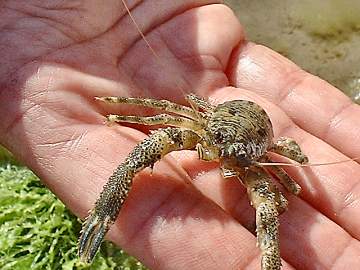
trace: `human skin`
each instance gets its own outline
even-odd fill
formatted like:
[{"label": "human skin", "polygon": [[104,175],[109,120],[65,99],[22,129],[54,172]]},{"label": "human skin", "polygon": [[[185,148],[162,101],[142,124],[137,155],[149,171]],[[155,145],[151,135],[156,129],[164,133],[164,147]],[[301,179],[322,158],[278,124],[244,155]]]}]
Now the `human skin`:
[{"label": "human skin", "polygon": [[[184,104],[184,93],[193,92],[217,102],[233,99],[246,99],[254,101],[266,110],[273,122],[275,137],[286,136],[294,138],[313,163],[343,160],[360,156],[360,108],[338,90],[322,80],[303,71],[291,62],[268,48],[246,41],[242,28],[230,9],[213,1],[158,1],[128,2],[135,19],[155,50],[156,56],[147,47],[126,12],[121,1],[92,1],[2,1],[0,8],[0,141],[39,176],[46,185],[77,215],[84,218],[93,205],[107,179],[136,143],[146,136],[137,126],[104,125],[104,114],[111,112],[138,114],[145,111],[140,108],[117,106],[106,106],[95,101],[93,97],[109,95],[164,98]],[[224,180],[219,173],[218,164],[199,161],[195,153],[183,152],[170,155],[155,165],[153,172],[146,170],[136,177],[130,195],[109,234],[110,239],[143,262],[151,269],[260,269],[260,254],[253,231],[255,217],[244,189],[236,179]],[[304,189],[299,197],[288,194],[290,208],[280,217],[281,250],[284,269],[358,269],[360,264],[360,165],[355,160],[340,164],[310,167],[299,171],[290,167],[288,171]]]}]

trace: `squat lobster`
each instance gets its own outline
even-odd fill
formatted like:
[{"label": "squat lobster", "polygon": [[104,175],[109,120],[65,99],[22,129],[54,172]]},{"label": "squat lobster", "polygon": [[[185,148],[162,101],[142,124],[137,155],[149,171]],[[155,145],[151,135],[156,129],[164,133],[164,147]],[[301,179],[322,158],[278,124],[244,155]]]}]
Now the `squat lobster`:
[{"label": "squat lobster", "polygon": [[187,149],[196,150],[200,159],[208,161],[219,160],[224,178],[236,176],[247,189],[248,195],[252,205],[256,210],[257,241],[262,252],[262,259],[261,264],[262,270],[281,269],[281,262],[279,244],[278,217],[287,207],[287,200],[274,184],[268,174],[268,170],[275,176],[288,191],[296,195],[300,192],[301,188],[295,181],[291,179],[283,169],[275,165],[270,166],[265,170],[260,162],[271,162],[267,152],[274,152],[302,164],[308,162],[308,158],[303,154],[299,146],[294,140],[287,138],[281,138],[274,142],[272,124],[266,112],[257,104],[249,101],[241,100],[236,100],[225,102],[216,106],[212,105],[202,98],[189,94],[186,98],[191,107],[184,106],[165,100],[138,98],[112,97],[101,97],[96,99],[109,103],[122,103],[138,105],[163,110],[173,114],[161,114],[147,117],[116,115],[108,115],[107,119],[111,122],[124,122],[148,125],[166,125],[173,126],[154,131],[148,138],[139,143],[118,167],[105,185],[90,215],[84,224],[79,243],[79,255],[84,262],[91,262],[111,225],[116,219],[131,187],[132,180],[136,173],[145,168],[151,166],[169,152]]}]

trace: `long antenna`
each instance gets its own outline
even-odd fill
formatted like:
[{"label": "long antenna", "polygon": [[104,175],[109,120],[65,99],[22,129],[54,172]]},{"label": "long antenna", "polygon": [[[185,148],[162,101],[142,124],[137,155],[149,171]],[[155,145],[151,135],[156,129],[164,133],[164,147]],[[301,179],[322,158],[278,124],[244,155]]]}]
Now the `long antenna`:
[{"label": "long antenna", "polygon": [[[169,68],[165,67],[164,63],[161,59],[160,57],[153,48],[148,40],[143,33],[128,7],[126,2],[125,0],[121,0],[131,20],[144,41],[149,49],[156,59],[160,67],[161,67],[168,72],[169,72]],[[190,101],[189,103],[190,106],[194,111],[198,118],[200,122],[202,118],[198,111]],[[175,81],[175,84],[185,97],[186,93],[184,90],[183,90],[178,81]],[[187,81],[185,77],[181,74],[176,73],[178,77],[179,75],[185,82]]]},{"label": "long antenna", "polygon": [[344,160],[331,162],[317,163],[299,164],[290,163],[272,162],[266,163],[268,162],[261,163],[263,162],[255,162],[255,165],[264,166],[280,166],[299,167],[309,167],[318,166],[331,165],[345,163],[347,162],[360,160],[360,157],[354,157],[356,158],[351,158]]},{"label": "long antenna", "polygon": [[135,20],[126,3],[125,0],[121,0],[131,20],[144,41],[150,50],[158,60],[159,59],[161,58],[159,56],[152,47],[143,33],[139,26]]}]

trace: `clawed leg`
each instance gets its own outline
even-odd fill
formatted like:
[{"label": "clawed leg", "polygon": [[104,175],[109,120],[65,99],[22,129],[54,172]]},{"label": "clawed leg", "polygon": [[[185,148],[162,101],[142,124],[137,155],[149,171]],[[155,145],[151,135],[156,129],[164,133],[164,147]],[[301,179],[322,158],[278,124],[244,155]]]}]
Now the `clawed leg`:
[{"label": "clawed leg", "polygon": [[273,146],[269,151],[279,154],[297,162],[301,164],[304,164],[308,162],[308,158],[307,157],[302,151],[300,147],[296,142],[296,141],[290,138],[282,137],[275,142]]},{"label": "clawed leg", "polygon": [[261,268],[263,270],[280,270],[281,266],[281,262],[279,240],[279,225],[278,216],[287,208],[287,200],[272,182],[266,172],[260,169],[260,170],[256,172],[249,170],[247,172],[242,178],[242,182],[246,188],[252,205],[256,210],[256,222],[257,242],[260,247],[262,253]]},{"label": "clawed leg", "polygon": [[110,122],[123,122],[140,124],[147,125],[167,125],[186,128],[193,130],[200,130],[204,127],[197,122],[196,122],[187,118],[165,114],[161,114],[153,116],[143,117],[139,116],[117,115],[109,114],[106,119]]},{"label": "clawed leg", "polygon": [[131,187],[133,178],[136,173],[146,167],[152,166],[157,161],[161,159],[166,154],[172,151],[187,149],[194,149],[201,138],[194,132],[190,130],[185,130],[178,128],[166,128],[155,132],[136,146],[123,163],[119,165],[104,187],[90,215],[86,220],[83,226],[82,233],[79,240],[79,254],[82,261],[89,262],[93,259],[106,233],[115,221],[126,198]]},{"label": "clawed leg", "polygon": [[192,108],[171,102],[167,100],[159,100],[147,98],[120,97],[115,96],[111,97],[96,97],[96,100],[102,101],[108,103],[117,103],[137,105],[151,108],[155,108],[187,117],[196,120],[200,117],[204,115],[203,113],[194,111]]}]

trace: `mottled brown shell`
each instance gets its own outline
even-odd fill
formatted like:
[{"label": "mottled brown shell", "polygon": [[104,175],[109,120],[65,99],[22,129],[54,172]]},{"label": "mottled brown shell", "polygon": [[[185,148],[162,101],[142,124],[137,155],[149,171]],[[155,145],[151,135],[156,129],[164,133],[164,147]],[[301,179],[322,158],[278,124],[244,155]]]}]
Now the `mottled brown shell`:
[{"label": "mottled brown shell", "polygon": [[263,156],[273,144],[273,131],[270,119],[264,110],[254,102],[242,100],[233,100],[218,105],[209,119],[207,127],[208,136],[213,145],[220,149],[220,157],[227,163],[232,165],[244,167],[248,166],[254,161]]}]

